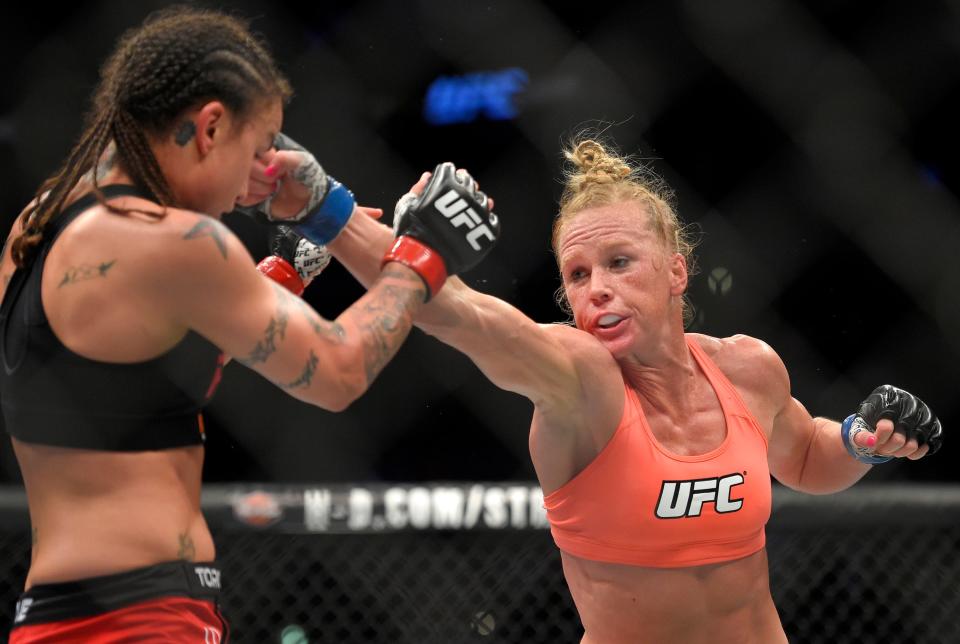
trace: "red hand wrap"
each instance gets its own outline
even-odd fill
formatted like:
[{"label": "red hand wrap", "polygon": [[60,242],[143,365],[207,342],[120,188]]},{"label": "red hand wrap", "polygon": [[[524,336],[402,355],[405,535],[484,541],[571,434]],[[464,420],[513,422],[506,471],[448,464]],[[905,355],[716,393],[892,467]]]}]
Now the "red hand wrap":
[{"label": "red hand wrap", "polygon": [[445,263],[440,255],[414,238],[407,236],[401,236],[395,240],[394,244],[384,257],[381,263],[381,269],[387,262],[400,262],[417,273],[427,286],[427,302],[442,288],[447,276]]},{"label": "red hand wrap", "polygon": [[257,265],[257,269],[262,273],[288,290],[298,296],[304,292],[304,285],[303,281],[293,266],[284,259],[278,256],[270,256],[265,258]]}]

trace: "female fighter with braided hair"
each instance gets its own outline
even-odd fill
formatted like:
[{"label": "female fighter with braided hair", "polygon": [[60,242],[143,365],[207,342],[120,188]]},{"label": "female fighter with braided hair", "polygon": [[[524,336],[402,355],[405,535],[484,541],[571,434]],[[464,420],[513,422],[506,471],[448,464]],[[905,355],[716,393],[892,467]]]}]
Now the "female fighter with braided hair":
[{"label": "female fighter with braided hair", "polygon": [[[211,537],[200,510],[203,431],[199,412],[217,386],[225,352],[300,399],[333,410],[343,409],[366,389],[408,334],[414,312],[442,286],[445,277],[478,262],[496,239],[494,215],[476,203],[474,210],[489,223],[490,237],[476,250],[446,231],[450,224],[440,213],[411,213],[368,293],[333,321],[324,320],[298,298],[257,271],[246,249],[217,219],[247,197],[249,175],[258,158],[271,154],[290,88],[269,54],[238,19],[211,12],[179,7],[156,14],[124,36],[103,68],[89,124],[61,170],[44,183],[11,230],[2,256],[3,300],[0,309],[0,393],[5,421],[24,480],[34,534],[31,562],[10,642],[222,642],[228,637],[216,603],[221,584]],[[313,159],[276,188],[266,214],[295,218],[300,233],[321,244],[334,241],[356,208],[350,191],[324,174]],[[290,278],[269,261],[261,270],[288,285]],[[305,194],[310,208],[289,209],[288,203]]]},{"label": "female fighter with braided hair", "polygon": [[[684,294],[688,283],[691,247],[662,183],[643,168],[635,168],[594,140],[577,141],[565,154],[572,165],[554,228],[553,244],[562,277],[562,295],[572,311],[574,324],[536,324],[513,306],[453,281],[416,317],[417,326],[467,354],[496,385],[527,397],[536,405],[528,442],[555,540],[562,553],[563,570],[586,631],[582,642],[596,644],[706,644],[716,642],[767,644],[787,641],[769,590],[764,528],[771,509],[771,475],[792,488],[817,494],[841,491],[859,480],[874,464],[894,458],[917,459],[941,447],[941,426],[926,405],[911,394],[891,386],[878,387],[844,423],[813,417],[791,394],[787,370],[777,354],[762,341],[742,335],[724,338],[684,333]],[[391,232],[369,218],[358,218],[333,254],[367,285],[375,278],[379,252],[391,242]],[[398,205],[399,213],[435,198],[425,176]],[[486,201],[467,174],[459,175],[481,203]]]}]

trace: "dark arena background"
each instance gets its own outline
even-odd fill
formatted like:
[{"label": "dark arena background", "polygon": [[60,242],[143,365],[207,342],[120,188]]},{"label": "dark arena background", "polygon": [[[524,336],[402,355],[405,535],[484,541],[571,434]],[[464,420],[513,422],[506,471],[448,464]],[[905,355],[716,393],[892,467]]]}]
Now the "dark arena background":
[{"label": "dark arena background", "polygon": [[[447,159],[469,169],[495,201],[504,236],[490,258],[464,277],[473,287],[505,299],[541,323],[565,319],[553,299],[559,280],[548,240],[561,188],[561,147],[574,133],[590,127],[652,166],[675,189],[680,216],[698,229],[698,271],[689,290],[697,314],[689,329],[718,336],[742,333],[762,338],[778,351],[790,371],[794,395],[814,414],[843,419],[877,385],[889,382],[919,394],[943,420],[946,446],[933,458],[877,466],[861,484],[835,497],[809,498],[778,487],[768,535],[772,590],[787,632],[794,642],[960,642],[960,563],[960,492],[954,429],[960,417],[960,165],[956,161],[960,128],[960,3],[946,0],[884,1],[706,0],[553,4],[534,0],[467,2],[369,0],[354,2],[205,2],[252,19],[295,86],[296,95],[286,112],[284,131],[303,144],[366,205],[391,208],[422,172]],[[237,363],[230,366],[206,417],[205,507],[226,569],[225,611],[238,642],[438,642],[578,642],[582,633],[548,532],[526,445],[532,405],[489,384],[469,360],[416,330],[370,391],[343,413],[333,414],[297,402]],[[7,71],[0,94],[0,198],[6,230],[44,178],[55,170],[76,138],[100,64],[120,34],[166,2],[115,2],[19,5],[0,11],[0,46]],[[0,449],[0,636],[6,635],[29,558],[29,523],[16,463],[6,437]],[[325,317],[334,317],[363,292],[344,269],[333,264],[304,295]],[[267,253],[267,229],[237,213],[224,218],[258,259]]]}]

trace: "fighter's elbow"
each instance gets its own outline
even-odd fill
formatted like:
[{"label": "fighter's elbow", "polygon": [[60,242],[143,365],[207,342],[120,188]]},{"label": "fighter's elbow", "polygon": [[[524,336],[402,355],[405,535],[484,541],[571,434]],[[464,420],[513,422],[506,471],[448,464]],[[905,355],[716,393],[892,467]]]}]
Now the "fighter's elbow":
[{"label": "fighter's elbow", "polygon": [[844,491],[853,485],[856,481],[828,475],[822,473],[818,476],[815,472],[804,472],[795,481],[791,482],[780,479],[780,481],[789,487],[799,492],[810,495],[819,496],[828,495]]},{"label": "fighter's elbow", "polygon": [[341,371],[333,380],[329,389],[324,395],[321,406],[332,412],[342,412],[347,409],[367,391],[368,385],[365,378],[360,374],[345,371]]},{"label": "fighter's elbow", "polygon": [[347,345],[333,357],[333,394],[330,410],[339,412],[345,410],[367,392],[373,378],[368,372],[367,363],[363,356],[363,346],[352,347]]},{"label": "fighter's elbow", "polygon": [[365,378],[356,365],[347,364],[339,365],[337,360],[331,360],[318,370],[313,378],[301,378],[302,382],[283,387],[289,394],[302,401],[330,412],[342,412],[365,393],[368,387]]},{"label": "fighter's elbow", "polygon": [[797,487],[797,490],[806,494],[816,496],[824,496],[840,492],[851,486],[849,485],[829,485],[823,484],[819,485],[815,484],[808,484]]},{"label": "fighter's elbow", "polygon": [[320,403],[319,406],[330,412],[339,413],[347,410],[350,406],[359,396],[341,396],[343,397],[329,398]]}]

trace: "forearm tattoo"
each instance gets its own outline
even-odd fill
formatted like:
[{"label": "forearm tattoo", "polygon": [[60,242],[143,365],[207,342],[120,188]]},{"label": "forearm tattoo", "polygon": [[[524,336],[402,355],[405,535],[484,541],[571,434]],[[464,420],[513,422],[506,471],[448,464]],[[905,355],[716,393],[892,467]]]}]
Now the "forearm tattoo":
[{"label": "forearm tattoo", "polygon": [[224,259],[227,260],[227,251],[225,229],[219,222],[207,217],[203,217],[184,235],[183,239],[190,240],[207,237],[213,240]]},{"label": "forearm tattoo", "polygon": [[426,294],[425,287],[420,278],[400,269],[387,267],[369,292],[366,301],[361,309],[357,326],[367,331],[363,339],[363,360],[368,385],[372,382],[397,351],[409,332],[412,325],[413,313],[410,306],[414,303],[423,303]]},{"label": "forearm tattoo", "polygon": [[294,298],[297,306],[306,319],[317,336],[326,342],[333,345],[342,345],[346,339],[346,331],[341,324],[335,321],[331,321],[325,320],[318,314],[305,302],[299,298]]},{"label": "forearm tattoo", "polygon": [[[350,313],[352,325],[363,330],[362,349],[362,361],[368,386],[393,356],[408,334],[412,324],[412,304],[424,302],[426,292],[422,280],[404,270],[395,267],[386,269],[359,306]],[[276,314],[269,321],[263,338],[241,362],[248,365],[264,362],[277,350],[279,341],[284,338],[289,318],[288,306],[296,306],[319,338],[328,346],[345,344],[348,332],[340,322],[325,320],[302,300],[273,284],[278,301]],[[290,382],[277,382],[279,386],[287,390],[306,388],[312,384],[319,364],[319,358],[315,349],[311,349],[300,374]]]},{"label": "forearm tattoo", "polygon": [[309,387],[315,374],[319,360],[313,350],[311,349],[305,366],[300,376],[291,382],[280,385],[285,389],[289,390],[304,387]]},{"label": "forearm tattoo", "polygon": [[277,307],[275,315],[271,317],[264,332],[264,337],[255,346],[248,356],[237,359],[243,364],[249,366],[266,361],[277,349],[278,343],[284,339],[289,317],[286,299],[286,293],[279,287],[273,284],[277,299]]},{"label": "forearm tattoo", "polygon": [[81,266],[68,267],[65,272],[64,276],[58,285],[59,288],[79,282],[93,279],[106,277],[107,273],[114,265],[117,260],[112,260],[108,262],[102,262],[97,265],[82,264]]},{"label": "forearm tattoo", "polygon": [[195,558],[196,550],[195,545],[188,533],[178,534],[179,545],[177,557],[184,560],[191,561]]}]

